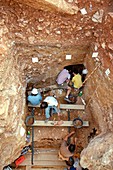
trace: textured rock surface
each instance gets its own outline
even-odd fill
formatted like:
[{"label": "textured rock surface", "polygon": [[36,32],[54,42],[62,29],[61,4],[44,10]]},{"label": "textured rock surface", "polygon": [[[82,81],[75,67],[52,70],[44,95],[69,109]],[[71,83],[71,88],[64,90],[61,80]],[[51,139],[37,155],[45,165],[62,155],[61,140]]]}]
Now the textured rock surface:
[{"label": "textured rock surface", "polygon": [[[64,66],[69,64],[84,63],[88,70],[88,78],[85,89],[86,106],[87,112],[92,115],[99,126],[101,134],[90,142],[88,146],[81,154],[81,163],[83,167],[86,167],[90,170],[95,170],[113,169],[112,160],[111,162],[110,153],[112,156],[112,151],[113,147],[111,142],[113,137],[110,132],[113,128],[113,51],[113,19],[112,8],[113,4],[109,1],[105,2],[101,0],[92,1],[86,0],[83,2],[82,0],[74,1],[66,0],[68,1],[42,1],[35,1],[31,0],[26,1],[8,0],[0,0],[0,7],[0,64],[1,62],[0,71],[0,136],[1,141],[0,146],[0,154],[1,166],[9,164],[19,156],[21,148],[25,145],[24,121],[25,117],[25,90],[27,82],[35,82],[41,84],[40,80],[45,79],[46,83],[50,84],[54,83],[56,75]],[[79,10],[74,16],[77,5],[79,9],[86,9],[87,13],[83,15]],[[72,60],[66,60],[66,54],[72,54]],[[93,58],[92,57],[92,52],[98,52],[98,56]],[[92,19],[93,16],[97,17],[98,22],[94,22]],[[95,152],[92,158],[92,144]],[[32,62],[34,57],[39,62]],[[110,70],[110,74],[106,74],[106,70]],[[100,152],[96,152],[97,147]],[[67,13],[74,14],[72,15],[67,15]],[[101,140],[104,144],[99,143]],[[51,9],[56,9],[55,12]]]},{"label": "textured rock surface", "polygon": [[14,158],[18,157],[20,153],[21,148],[24,146],[25,142],[25,126],[22,118],[24,114],[25,102],[25,84],[21,77],[20,72],[19,65],[18,67],[14,56],[14,52],[12,47],[13,45],[12,41],[8,38],[9,32],[8,28],[4,25],[5,20],[1,20],[0,23],[0,74],[0,123],[0,168],[1,170],[3,165],[7,165],[8,163],[13,162]]},{"label": "textured rock surface", "polygon": [[69,14],[74,15],[72,14],[77,14],[77,13],[79,9],[77,4],[77,0],[75,1],[71,0],[73,1],[58,0],[57,1],[55,0],[42,0],[44,1],[40,0],[33,0],[35,1],[27,0],[23,0],[25,1],[19,0],[15,0],[15,1],[24,3],[28,5],[37,9],[40,9],[46,11],[53,11],[51,10],[55,11],[55,10],[60,12]]},{"label": "textured rock surface", "polygon": [[[108,132],[105,134],[100,135],[92,140],[88,146],[86,150],[85,148],[81,154],[81,163],[83,166],[88,168],[89,169],[95,170],[93,169],[99,170],[103,168],[103,170],[108,170],[106,169],[112,170],[113,168],[112,162],[113,158],[113,134],[110,132]],[[90,159],[87,158],[91,157],[90,158]]]}]

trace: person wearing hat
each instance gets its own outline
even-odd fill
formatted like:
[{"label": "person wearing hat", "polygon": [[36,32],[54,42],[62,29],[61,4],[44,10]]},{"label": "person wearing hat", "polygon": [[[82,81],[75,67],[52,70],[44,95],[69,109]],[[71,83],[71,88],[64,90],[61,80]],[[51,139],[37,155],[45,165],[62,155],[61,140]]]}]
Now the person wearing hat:
[{"label": "person wearing hat", "polygon": [[42,99],[41,93],[37,91],[39,90],[35,89],[37,88],[33,88],[30,95],[29,95],[27,99],[28,101],[28,103],[29,101],[31,105],[36,105],[40,104],[40,103]]},{"label": "person wearing hat", "polygon": [[82,82],[84,82],[87,74],[88,74],[88,70],[87,69],[83,69],[82,72]]}]

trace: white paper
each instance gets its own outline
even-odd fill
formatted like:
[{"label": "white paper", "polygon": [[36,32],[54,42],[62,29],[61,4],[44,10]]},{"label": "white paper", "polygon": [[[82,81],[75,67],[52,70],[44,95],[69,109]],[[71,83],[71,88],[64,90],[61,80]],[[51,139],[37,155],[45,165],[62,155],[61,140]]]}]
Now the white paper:
[{"label": "white paper", "polygon": [[32,58],[32,62],[34,63],[38,62],[38,58],[36,57],[34,58]]},{"label": "white paper", "polygon": [[22,126],[20,129],[20,135],[23,136],[24,136],[25,132],[25,130]]},{"label": "white paper", "polygon": [[84,8],[80,10],[83,15],[87,14],[87,12],[85,8]]},{"label": "white paper", "polygon": [[105,73],[108,77],[110,73],[110,71],[109,67],[105,72]]},{"label": "white paper", "polygon": [[98,52],[93,52],[92,57],[92,58],[96,58],[98,56]]},{"label": "white paper", "polygon": [[71,57],[73,56],[69,55],[66,55],[66,60],[71,60]]}]

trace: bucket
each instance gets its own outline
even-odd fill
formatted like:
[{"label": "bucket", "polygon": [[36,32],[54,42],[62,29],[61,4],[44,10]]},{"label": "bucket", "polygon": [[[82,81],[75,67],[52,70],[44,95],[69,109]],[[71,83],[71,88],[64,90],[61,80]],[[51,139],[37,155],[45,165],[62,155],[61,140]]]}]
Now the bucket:
[{"label": "bucket", "polygon": [[30,116],[27,116],[25,122],[26,126],[32,126],[34,123],[34,118],[31,114]]},{"label": "bucket", "polygon": [[75,128],[81,128],[83,126],[83,122],[81,118],[77,117],[79,118],[75,118],[73,121],[73,124]]}]

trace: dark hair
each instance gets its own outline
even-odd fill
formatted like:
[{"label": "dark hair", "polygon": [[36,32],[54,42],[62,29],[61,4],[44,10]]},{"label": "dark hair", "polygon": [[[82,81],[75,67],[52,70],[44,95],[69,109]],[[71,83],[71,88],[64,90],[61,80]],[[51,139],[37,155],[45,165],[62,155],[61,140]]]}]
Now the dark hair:
[{"label": "dark hair", "polygon": [[72,154],[75,150],[75,144],[70,144],[68,148],[68,149]]},{"label": "dark hair", "polygon": [[46,102],[42,102],[40,106],[40,108],[47,108],[48,107],[48,103]]},{"label": "dark hair", "polygon": [[74,161],[73,157],[69,157],[69,160],[67,161],[65,161],[68,166],[73,166],[74,162]]},{"label": "dark hair", "polygon": [[31,93],[31,96],[37,96],[37,94],[35,94]]}]

